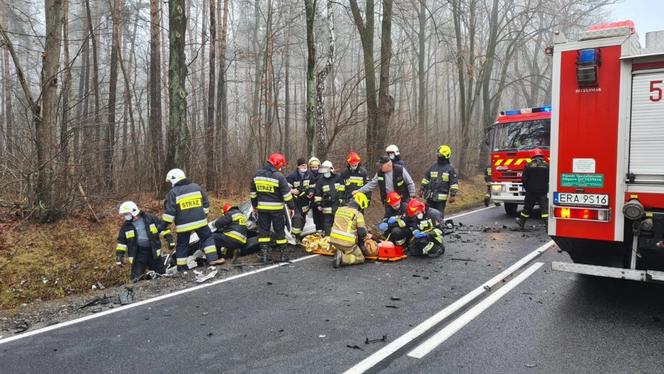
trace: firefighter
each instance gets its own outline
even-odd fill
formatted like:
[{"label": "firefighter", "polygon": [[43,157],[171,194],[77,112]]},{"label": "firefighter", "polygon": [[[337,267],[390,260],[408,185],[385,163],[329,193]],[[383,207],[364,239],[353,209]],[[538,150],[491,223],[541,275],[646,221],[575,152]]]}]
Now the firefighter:
[{"label": "firefighter", "polygon": [[365,259],[363,251],[364,247],[364,240],[372,237],[367,231],[363,214],[362,212],[368,207],[369,203],[367,196],[363,193],[356,193],[346,207],[341,207],[337,210],[334,219],[334,223],[330,237],[330,243],[334,245],[336,249],[333,266],[337,268],[342,265],[352,265],[364,263]]},{"label": "firefighter", "polygon": [[487,208],[490,204],[491,200],[491,183],[492,169],[490,165],[485,169],[484,178],[487,188],[487,192],[485,193],[484,200],[484,204]]},{"label": "firefighter", "polygon": [[321,163],[319,159],[315,157],[312,157],[308,160],[309,170],[311,174],[310,189],[308,195],[310,201],[310,205],[312,212],[312,217],[316,228],[322,227],[322,213],[317,210],[313,200],[315,189],[316,182],[318,181],[319,175],[319,169]]},{"label": "firefighter", "polygon": [[454,168],[450,163],[451,149],[448,145],[441,145],[437,151],[437,162],[428,169],[422,180],[421,196],[423,196],[428,206],[439,211],[444,215],[444,212],[447,202],[454,203],[456,194],[459,190],[457,173]]},{"label": "firefighter", "polygon": [[230,254],[234,262],[238,256],[244,255],[243,251],[247,244],[247,230],[246,217],[238,207],[227,203],[223,205],[223,216],[214,221],[209,224],[210,228],[215,232],[213,236],[215,244],[218,250],[219,257],[226,257]]},{"label": "firefighter", "polygon": [[386,215],[388,211],[386,201],[388,192],[396,192],[401,196],[401,200],[405,202],[415,197],[416,192],[416,188],[412,178],[406,169],[399,165],[393,165],[392,161],[386,156],[382,156],[379,160],[380,168],[371,181],[370,181],[357,191],[367,194],[372,191],[378,186],[380,190],[381,200],[384,204]]},{"label": "firefighter", "polygon": [[544,159],[544,154],[541,149],[537,148],[533,150],[533,159],[524,167],[522,177],[523,188],[525,189],[525,194],[524,207],[520,214],[516,219],[516,221],[520,228],[523,229],[527,220],[532,213],[535,204],[539,204],[542,219],[548,219],[548,201],[547,197],[549,181],[549,165]]},{"label": "firefighter", "polygon": [[407,204],[402,201],[400,195],[393,191],[388,194],[386,200],[387,205],[385,215],[382,221],[378,226],[379,229],[387,239],[391,241],[396,245],[405,245],[410,236],[410,230],[406,227],[405,218]]},{"label": "firefighter", "polygon": [[[280,261],[285,262],[289,261],[286,244],[287,240],[285,236],[285,220],[284,207],[287,206],[290,217],[294,218],[295,206],[293,197],[286,179],[280,170],[286,165],[285,157],[278,153],[273,153],[269,157],[263,168],[257,172],[250,185],[250,193],[253,209],[258,215],[257,227],[259,232],[260,260],[264,265],[268,262],[271,245],[275,246],[280,252]],[[274,232],[274,244],[271,239],[271,227]]]},{"label": "firefighter", "polygon": [[343,200],[343,187],[340,182],[338,176],[333,173],[333,165],[328,159],[321,164],[318,180],[315,187],[314,200],[315,209],[321,213],[321,226],[316,226],[317,230],[324,232],[325,236],[329,236],[333,225],[335,213]]},{"label": "firefighter", "polygon": [[188,248],[191,233],[195,232],[199,238],[202,247],[209,264],[215,265],[224,263],[224,259],[218,257],[207,219],[209,204],[207,197],[199,185],[188,180],[184,172],[180,169],[172,169],[167,173],[166,180],[171,183],[172,189],[167,193],[164,204],[165,210],[162,219],[168,223],[175,223],[177,236],[176,259],[178,271],[188,271],[187,264]]},{"label": "firefighter", "polygon": [[306,221],[306,216],[310,209],[311,202],[313,195],[313,188],[316,183],[312,183],[313,176],[311,172],[308,168],[307,161],[303,158],[297,159],[297,169],[287,176],[287,180],[291,189],[291,193],[295,200],[295,211],[292,223],[292,233],[299,242],[301,234]]},{"label": "firefighter", "polygon": [[159,274],[164,274],[164,265],[161,258],[161,246],[160,235],[164,237],[167,241],[170,249],[174,249],[173,237],[167,228],[167,224],[153,215],[142,212],[134,202],[130,201],[126,201],[120,205],[118,212],[125,220],[120,228],[117,241],[116,252],[116,264],[120,265],[124,263],[124,259],[125,253],[128,257],[129,264],[132,265],[131,272],[131,279],[135,281],[141,278],[147,267]]},{"label": "firefighter", "polygon": [[[358,153],[354,152],[350,152],[346,157],[347,167],[340,175],[340,180],[345,189],[344,194],[344,201],[349,202],[352,198],[352,192],[364,186],[369,180],[368,172],[361,164],[361,159]],[[371,200],[370,194],[367,194],[367,198]]]},{"label": "firefighter", "polygon": [[408,243],[408,250],[414,256],[438,257],[444,253],[445,249],[443,242],[443,233],[444,225],[443,214],[439,211],[433,208],[428,207],[422,202],[416,199],[411,199],[407,205],[406,224],[413,234]]},{"label": "firefighter", "polygon": [[392,161],[394,165],[398,165],[403,167],[405,168],[406,167],[406,163],[401,158],[399,149],[396,145],[392,144],[387,146],[385,150],[386,154],[391,161]]}]

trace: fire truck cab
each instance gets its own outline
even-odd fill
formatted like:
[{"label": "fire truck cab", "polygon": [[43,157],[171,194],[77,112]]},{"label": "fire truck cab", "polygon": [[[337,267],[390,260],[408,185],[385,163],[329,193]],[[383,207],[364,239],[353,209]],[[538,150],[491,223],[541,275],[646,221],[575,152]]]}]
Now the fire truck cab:
[{"label": "fire truck cab", "polygon": [[[548,161],[549,149],[551,106],[519,109],[501,112],[496,121],[489,129],[488,137],[490,148],[490,182],[491,200],[495,203],[503,203],[506,213],[510,215],[516,215],[518,204],[523,204],[525,197],[525,191],[522,186],[522,172],[524,168],[531,160],[534,150],[538,148],[544,151],[545,157]],[[540,209],[548,209],[546,206]]]},{"label": "fire truck cab", "polygon": [[590,27],[577,41],[567,41],[557,34],[553,52],[552,105],[548,233],[560,248],[569,254],[574,263],[553,262],[553,270],[641,281],[664,281],[664,225],[664,32],[647,33],[645,49],[640,47],[633,22],[626,21]]}]

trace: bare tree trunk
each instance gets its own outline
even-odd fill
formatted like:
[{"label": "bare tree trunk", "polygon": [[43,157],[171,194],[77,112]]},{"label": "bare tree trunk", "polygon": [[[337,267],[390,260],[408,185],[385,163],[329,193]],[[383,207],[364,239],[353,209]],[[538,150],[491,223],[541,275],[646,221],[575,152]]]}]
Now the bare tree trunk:
[{"label": "bare tree trunk", "polygon": [[[290,117],[291,115],[290,84],[290,48],[286,48],[285,53],[285,68],[284,87],[285,91],[284,104],[284,137],[285,139],[283,151],[288,160],[292,157],[291,140]],[[288,45],[291,39],[291,24],[289,21],[285,40]],[[288,6],[288,18],[291,19],[292,9],[290,3]]]},{"label": "bare tree trunk", "polygon": [[[134,110],[132,100],[132,90],[130,77],[130,73],[132,70],[132,61],[131,57],[134,53],[136,32],[139,18],[137,15],[134,19],[133,28],[130,45],[128,66],[126,66],[122,54],[119,54],[118,59],[123,76],[124,88],[125,124],[123,138],[125,142],[123,145],[122,165],[124,165],[128,153],[127,148],[132,149],[131,156],[134,161],[133,166],[134,172],[140,173],[138,166],[140,165],[137,161],[138,155],[136,151],[138,147],[136,136],[136,129],[134,115]],[[129,134],[127,134],[126,120],[127,114],[129,117],[129,123],[130,127]],[[127,141],[130,136],[131,142]]]},{"label": "bare tree trunk", "polygon": [[104,157],[105,187],[106,191],[113,191],[113,176],[113,161],[115,142],[115,118],[116,106],[118,58],[120,51],[120,41],[122,21],[120,15],[123,5],[123,0],[114,0],[114,4],[112,12],[112,37],[110,59],[109,98],[108,96],[108,115],[105,139]]},{"label": "bare tree trunk", "polygon": [[69,154],[69,135],[68,131],[69,113],[69,105],[71,86],[71,69],[69,51],[69,28],[68,26],[69,0],[63,0],[62,11],[62,29],[63,49],[64,67],[62,93],[62,110],[61,115],[59,147],[60,151],[60,187],[58,190],[60,196],[58,197],[62,202],[64,193],[68,190]]},{"label": "bare tree trunk", "polygon": [[219,74],[217,98],[217,129],[220,136],[219,141],[215,143],[221,147],[221,153],[219,163],[221,166],[220,171],[221,175],[227,175],[229,158],[228,156],[229,138],[228,110],[226,62],[227,36],[229,12],[229,0],[223,0],[223,10],[220,40],[219,63]]},{"label": "bare tree trunk", "polygon": [[184,51],[187,20],[185,13],[185,0],[171,0],[169,4],[169,47],[170,51],[168,72],[169,78],[169,118],[168,141],[166,159],[167,168],[185,167],[187,139],[186,133],[187,119],[187,98],[186,85],[187,68]]},{"label": "bare tree trunk", "polygon": [[[81,70],[77,95],[78,105],[76,114],[77,120],[77,124],[74,130],[73,149],[73,154],[76,158],[76,171],[77,175],[81,175],[78,171],[82,160],[90,158],[90,146],[87,141],[83,145],[83,152],[80,152],[81,142],[81,133],[83,133],[85,139],[90,139],[88,126],[89,96],[88,91],[89,87],[90,69],[90,56],[89,39],[88,35],[84,35],[81,48],[82,59],[81,64]],[[81,4],[80,13],[84,16],[82,32],[88,32],[90,19],[87,17],[86,4]]]},{"label": "bare tree trunk", "polygon": [[[3,43],[2,51],[3,57],[2,78],[3,76],[3,94],[4,114],[6,146],[6,150],[9,155],[13,155],[14,141],[13,127],[15,126],[13,113],[12,102],[13,93],[12,90],[12,83],[10,79],[9,51],[9,47]],[[3,0],[3,3],[5,10],[0,11],[2,15],[2,19],[0,19],[0,25],[7,25],[6,8],[8,4]]]},{"label": "bare tree trunk", "polygon": [[206,165],[206,188],[209,190],[216,190],[215,146],[216,146],[214,130],[215,126],[214,120],[215,106],[216,60],[215,50],[216,46],[216,0],[209,0],[209,26],[210,32],[209,55],[209,79],[206,122],[205,130],[205,150],[207,154]]},{"label": "bare tree trunk", "polygon": [[327,26],[329,35],[328,38],[328,51],[326,65],[318,74],[317,79],[317,97],[316,95],[317,115],[316,122],[318,129],[317,144],[318,154],[321,159],[327,159],[327,153],[328,137],[327,130],[327,123],[325,115],[325,84],[330,73],[334,65],[335,39],[334,22],[334,18],[332,6],[332,0],[327,0]]},{"label": "bare tree trunk", "polygon": [[315,115],[316,105],[316,80],[315,71],[316,55],[314,29],[316,6],[317,0],[305,0],[307,44],[307,77],[306,82],[307,86],[306,91],[307,95],[306,106],[306,128],[307,150],[307,155],[311,157],[315,156],[316,152],[315,132],[316,126],[316,119]]},{"label": "bare tree trunk", "polygon": [[163,191],[165,187],[162,178],[165,177],[165,169],[162,144],[162,114],[161,91],[161,44],[160,17],[159,0],[150,0],[151,25],[150,52],[149,87],[150,107],[148,123],[149,131],[150,157],[152,161],[152,171],[153,169],[152,182],[156,189]]},{"label": "bare tree trunk", "polygon": [[[101,132],[100,134],[101,126],[100,103],[99,76],[98,53],[96,38],[93,23],[94,25],[94,19],[92,15],[90,4],[90,0],[86,0],[86,6],[87,16],[90,21],[88,22],[89,30],[89,34],[92,44],[93,66],[93,81],[94,103],[94,117],[95,135],[94,144],[96,144],[98,149],[103,149],[103,145],[101,142]],[[92,164],[84,166],[97,171],[97,177],[100,178],[101,176],[99,172],[100,168],[94,168]],[[90,161],[94,160],[93,157]]]},{"label": "bare tree trunk", "polygon": [[390,76],[390,66],[392,54],[391,49],[391,34],[392,12],[392,0],[383,0],[383,13],[382,24],[381,47],[380,83],[379,92],[378,125],[374,131],[373,146],[373,154],[378,155],[382,153],[386,140],[386,135],[394,109],[394,98],[389,94]]},{"label": "bare tree trunk", "polygon": [[425,102],[427,90],[426,89],[426,73],[425,68],[426,50],[425,46],[426,36],[426,0],[420,0],[420,5],[418,15],[418,23],[419,27],[418,32],[418,86],[419,90],[418,97],[418,124],[421,132],[426,129],[426,111]]},{"label": "bare tree trunk", "polygon": [[366,21],[363,18],[356,0],[349,0],[354,21],[360,35],[362,45],[365,76],[365,82],[367,114],[366,140],[367,157],[368,161],[367,165],[373,165],[377,160],[382,151],[383,144],[376,141],[376,137],[378,130],[378,107],[376,93],[376,84],[375,69],[373,57],[374,21],[374,1],[370,0],[366,1],[365,13]]}]

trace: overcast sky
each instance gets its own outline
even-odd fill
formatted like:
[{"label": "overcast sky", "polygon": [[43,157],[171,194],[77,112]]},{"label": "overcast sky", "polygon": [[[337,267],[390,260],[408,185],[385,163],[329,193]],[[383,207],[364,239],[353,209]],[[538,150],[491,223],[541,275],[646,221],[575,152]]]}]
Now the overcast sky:
[{"label": "overcast sky", "polygon": [[642,47],[644,45],[646,32],[653,31],[664,30],[664,0],[623,0],[621,3],[611,6],[612,14],[611,21],[617,21],[630,19],[635,23],[637,32],[641,40]]}]

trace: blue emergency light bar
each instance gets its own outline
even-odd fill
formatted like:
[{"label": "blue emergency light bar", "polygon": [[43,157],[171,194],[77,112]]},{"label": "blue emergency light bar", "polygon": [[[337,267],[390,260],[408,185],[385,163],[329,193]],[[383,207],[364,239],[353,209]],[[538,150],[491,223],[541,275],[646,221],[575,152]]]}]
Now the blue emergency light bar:
[{"label": "blue emergency light bar", "polygon": [[578,60],[577,60],[579,65],[585,65],[596,64],[598,60],[598,55],[597,50],[593,48],[594,49],[584,49],[579,51],[578,56]]},{"label": "blue emergency light bar", "polygon": [[524,114],[536,113],[545,112],[551,112],[551,106],[545,106],[543,107],[525,108],[519,109],[509,110],[501,112],[500,113],[501,116],[508,116]]}]

